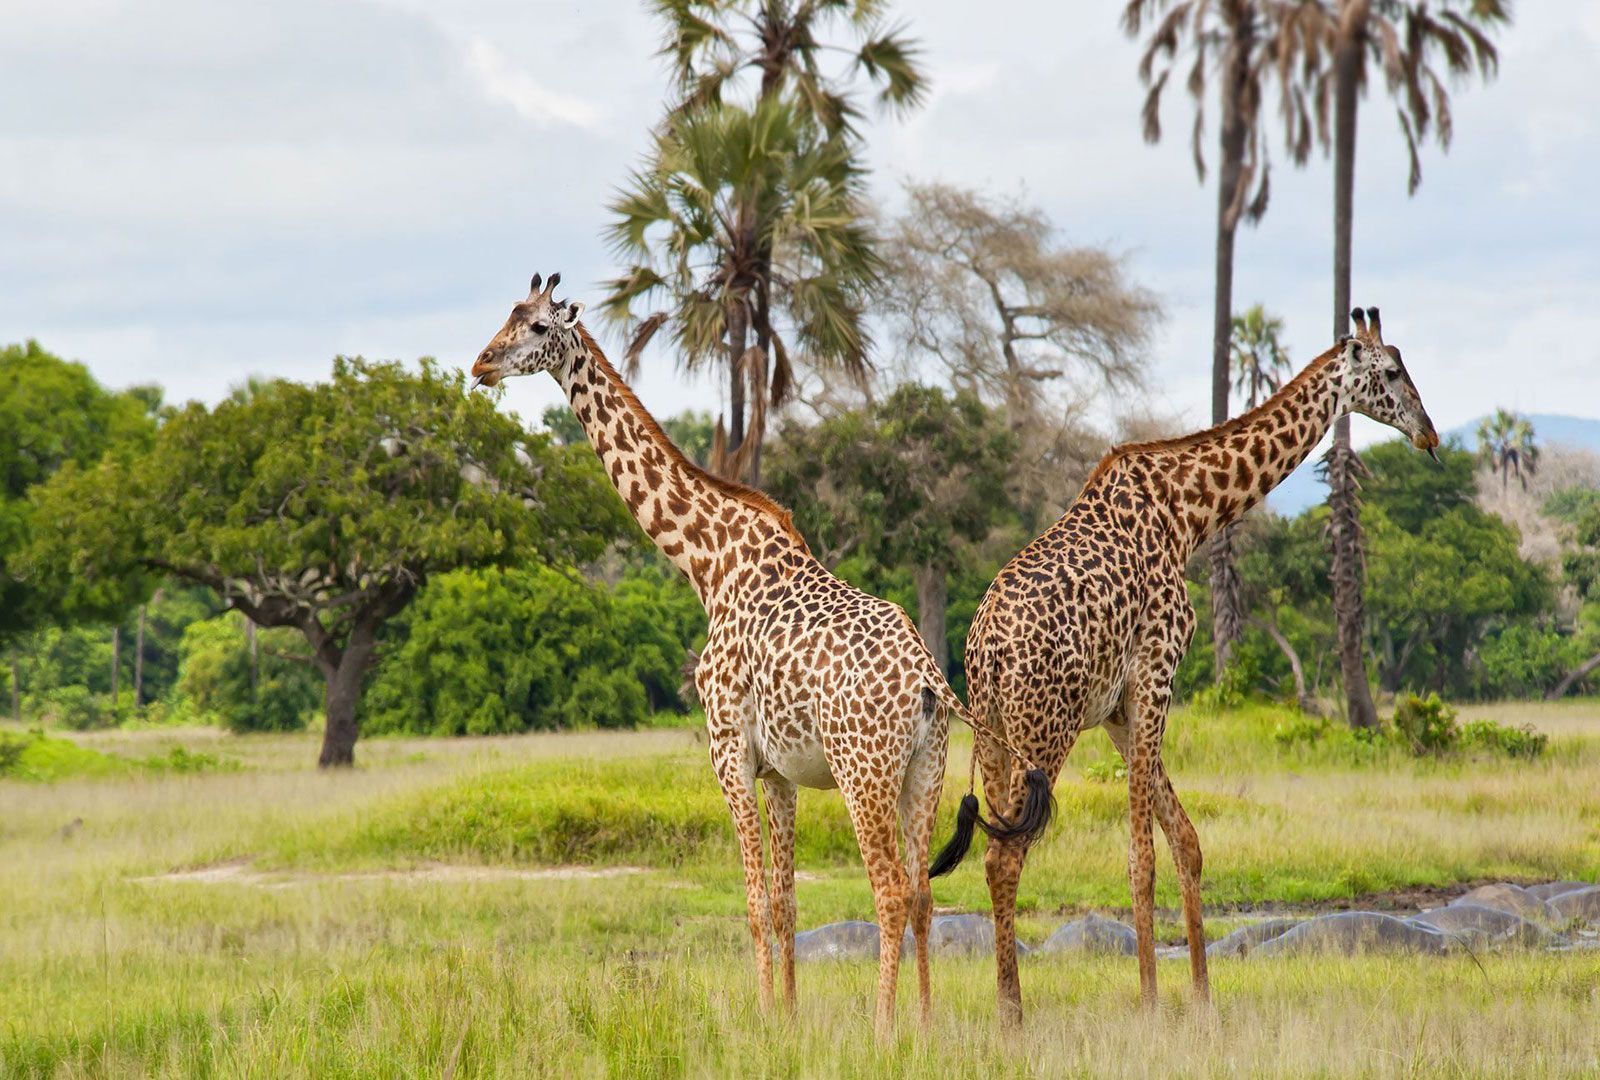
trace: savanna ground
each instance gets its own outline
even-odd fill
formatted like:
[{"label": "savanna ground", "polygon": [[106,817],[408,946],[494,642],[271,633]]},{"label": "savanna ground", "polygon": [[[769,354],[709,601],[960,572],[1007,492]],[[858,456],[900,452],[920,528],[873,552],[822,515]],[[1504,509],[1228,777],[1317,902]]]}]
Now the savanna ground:
[{"label": "savanna ground", "polygon": [[[831,1075],[1544,1075],[1600,1073],[1600,951],[1411,958],[1219,960],[1213,964],[1214,1013],[1190,1003],[1186,961],[1162,961],[1160,1012],[1140,1013],[1132,958],[1025,960],[1022,975],[1031,1021],[1021,1038],[996,1032],[990,961],[936,959],[932,1030],[917,1027],[911,978],[902,977],[900,1035],[883,1049],[871,1037],[872,964],[801,965],[797,1017],[764,1019],[757,1013],[738,859],[703,744],[690,729],[473,740],[367,740],[355,773],[317,774],[312,736],[237,737],[187,729],[83,735],[37,773],[55,780],[0,780],[0,1075],[226,1076]],[[1219,716],[1175,715],[1166,756],[1206,846],[1207,936],[1225,934],[1250,910],[1350,905],[1404,909],[1484,880],[1600,879],[1600,704],[1468,708],[1462,717],[1534,724],[1553,738],[1543,759],[1419,761],[1337,737],[1285,747],[1271,734],[1285,714],[1257,706]],[[1125,793],[1103,734],[1085,737],[1059,785],[1060,815],[1024,875],[1022,937],[1035,943],[1075,912],[1127,913]],[[806,792],[801,799],[799,925],[871,916],[871,901],[837,793]],[[934,887],[941,910],[987,910],[979,857]],[[1164,864],[1158,886],[1161,940],[1178,942],[1176,879]],[[968,771],[965,735],[953,751],[941,839]]]}]

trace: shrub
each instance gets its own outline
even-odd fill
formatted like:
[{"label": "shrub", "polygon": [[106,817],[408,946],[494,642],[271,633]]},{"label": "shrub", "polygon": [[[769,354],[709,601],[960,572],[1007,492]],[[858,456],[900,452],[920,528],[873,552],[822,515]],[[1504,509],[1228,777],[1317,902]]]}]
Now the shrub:
[{"label": "shrub", "polygon": [[1486,720],[1470,721],[1462,727],[1460,740],[1463,747],[1482,750],[1510,757],[1531,759],[1541,756],[1547,747],[1549,740],[1548,736],[1535,730],[1531,725],[1513,727]]},{"label": "shrub", "polygon": [[113,725],[117,718],[106,698],[81,685],[64,685],[30,696],[30,708],[45,724],[79,731],[99,729]]},{"label": "shrub", "polygon": [[1192,709],[1204,715],[1213,715],[1222,711],[1239,708],[1254,695],[1261,678],[1259,662],[1252,654],[1241,650],[1224,669],[1220,679],[1213,685],[1197,691],[1191,701]]},{"label": "shrub", "polygon": [[1331,723],[1327,718],[1311,716],[1303,713],[1296,713],[1278,721],[1274,726],[1272,735],[1275,742],[1280,748],[1287,749],[1302,745],[1313,745],[1324,739],[1330,733]]},{"label": "shrub", "polygon": [[1127,778],[1127,768],[1125,762],[1119,761],[1099,761],[1091,763],[1085,767],[1084,772],[1085,779],[1097,783],[1125,782]]},{"label": "shrub", "polygon": [[1571,638],[1553,631],[1541,630],[1529,624],[1519,623],[1507,627],[1494,637],[1485,640],[1478,648],[1477,694],[1483,698],[1525,698],[1539,696],[1582,659]]},{"label": "shrub", "polygon": [[293,630],[263,629],[258,631],[255,689],[251,685],[251,658],[243,615],[232,613],[188,625],[182,638],[177,690],[193,709],[236,732],[301,730],[322,703],[323,680],[309,663],[290,658],[305,647],[302,637]]},{"label": "shrub", "polygon": [[1456,723],[1457,712],[1442,701],[1436,693],[1430,693],[1426,699],[1411,693],[1402,698],[1396,709],[1393,722],[1394,735],[1416,756],[1439,755],[1455,748],[1460,736],[1460,731]]}]

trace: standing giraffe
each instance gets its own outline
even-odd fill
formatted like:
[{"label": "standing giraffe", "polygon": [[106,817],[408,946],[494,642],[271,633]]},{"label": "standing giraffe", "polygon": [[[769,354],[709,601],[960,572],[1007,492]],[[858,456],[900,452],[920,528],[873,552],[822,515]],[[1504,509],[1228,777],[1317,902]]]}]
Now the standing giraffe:
[{"label": "standing giraffe", "polygon": [[[944,774],[950,710],[965,713],[902,608],[864,593],[833,576],[812,556],[786,510],[756,490],[708,473],[683,456],[619,376],[579,319],[584,304],[555,300],[556,274],[542,291],[536,274],[530,290],[473,365],[474,385],[496,386],[505,377],[548,371],[559,381],[613,484],[640,525],[691,583],[708,614],[710,630],[694,676],[707,721],[712,762],[734,821],[743,859],[748,909],[762,1008],[772,1005],[771,937],[777,937],[785,1006],[794,1006],[794,833],[797,787],[841,788],[873,889],[880,931],[876,1024],[880,1039],[891,1031],[901,944],[909,917],[915,939],[921,1016],[929,1019],[928,935],[932,906],[927,870],[929,841]],[[1036,769],[1021,786],[1036,792],[1024,816],[983,826],[993,836],[1022,839],[1043,829],[1048,815],[1048,781]],[[769,903],[756,784],[764,785],[774,879]],[[964,800],[962,821],[968,831],[976,803]]]},{"label": "standing giraffe", "polygon": [[[1190,642],[1195,618],[1185,587],[1184,568],[1201,543],[1256,504],[1307,457],[1336,418],[1354,410],[1396,428],[1430,455],[1440,441],[1396,349],[1382,343],[1378,309],[1352,313],[1359,331],[1317,358],[1264,404],[1237,418],[1187,437],[1119,446],[1104,456],[1062,518],[1009,562],[991,584],[973,619],[966,650],[969,696],[986,796],[996,815],[1019,803],[1023,796],[1011,750],[985,734],[996,728],[1055,780],[1080,732],[1102,724],[1128,766],[1131,827],[1129,867],[1142,999],[1153,1006],[1156,991],[1153,928],[1154,854],[1151,811],[1160,822],[1178,870],[1194,987],[1201,1000],[1209,995],[1200,901],[1201,852],[1197,834],[1173,791],[1160,756],[1175,670]],[[1002,837],[990,844],[984,860],[995,922],[998,995],[1002,1021],[1014,1025],[1022,1018],[1014,923],[1017,887],[1030,839]]]}]

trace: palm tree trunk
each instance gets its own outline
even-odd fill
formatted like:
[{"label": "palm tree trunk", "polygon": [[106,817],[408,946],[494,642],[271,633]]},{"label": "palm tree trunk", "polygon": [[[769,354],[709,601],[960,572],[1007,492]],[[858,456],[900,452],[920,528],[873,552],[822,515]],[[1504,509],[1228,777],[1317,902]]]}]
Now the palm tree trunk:
[{"label": "palm tree trunk", "polygon": [[748,319],[746,311],[741,301],[729,312],[728,323],[729,404],[730,414],[729,434],[727,450],[731,454],[739,449],[745,438],[746,382],[741,361],[746,348]]},{"label": "palm tree trunk", "polygon": [[1600,667],[1600,652],[1596,654],[1562,678],[1546,695],[1547,700],[1558,700],[1571,690],[1573,686],[1585,679],[1588,675]]},{"label": "palm tree trunk", "polygon": [[[1239,191],[1247,134],[1238,102],[1248,75],[1246,67],[1250,46],[1247,38],[1233,43],[1221,92],[1221,120],[1215,257],[1212,386],[1212,421],[1215,425],[1228,419],[1229,407],[1234,248],[1241,201]],[[1243,617],[1239,583],[1235,568],[1231,527],[1221,530],[1212,541],[1210,559],[1213,621],[1214,673],[1219,680],[1243,632]]]},{"label": "palm tree trunk", "polygon": [[915,573],[918,607],[918,629],[927,647],[943,672],[948,671],[949,655],[947,629],[947,573],[944,567],[921,565]]},{"label": "palm tree trunk", "polygon": [[22,715],[20,693],[20,664],[17,650],[13,647],[9,652],[11,708],[13,719],[20,724],[22,720]]},{"label": "palm tree trunk", "polygon": [[[1355,728],[1375,729],[1379,722],[1367,679],[1364,658],[1364,541],[1359,515],[1358,472],[1361,466],[1350,444],[1350,418],[1344,415],[1334,425],[1334,444],[1327,457],[1330,511],[1329,532],[1332,549],[1333,606],[1337,622],[1341,671],[1345,692],[1348,722]],[[1366,0],[1347,0],[1342,16],[1340,42],[1335,53],[1334,248],[1334,336],[1340,339],[1349,333],[1352,248],[1353,179],[1356,142],[1357,86],[1367,5]]]},{"label": "palm tree trunk", "polygon": [[114,711],[118,708],[121,656],[121,643],[120,626],[113,626],[110,692],[112,710]]}]

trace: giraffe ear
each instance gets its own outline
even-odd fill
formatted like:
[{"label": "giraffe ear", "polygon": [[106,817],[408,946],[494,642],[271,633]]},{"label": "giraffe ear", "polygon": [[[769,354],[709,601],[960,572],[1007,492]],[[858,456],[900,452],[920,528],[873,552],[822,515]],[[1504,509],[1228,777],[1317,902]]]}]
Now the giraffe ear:
[{"label": "giraffe ear", "polygon": [[570,329],[576,325],[585,306],[583,302],[574,300],[569,303],[560,318],[562,327]]}]

